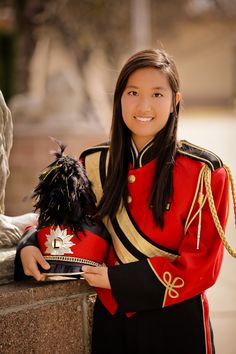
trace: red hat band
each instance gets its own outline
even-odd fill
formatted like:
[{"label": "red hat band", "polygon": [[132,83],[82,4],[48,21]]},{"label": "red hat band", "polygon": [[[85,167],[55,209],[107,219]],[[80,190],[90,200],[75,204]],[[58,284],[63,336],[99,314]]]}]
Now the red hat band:
[{"label": "red hat band", "polygon": [[108,248],[108,242],[100,236],[91,232],[92,231],[86,230],[77,232],[77,236],[69,227],[61,226],[50,226],[38,230],[37,236],[41,251],[44,257],[49,263],[54,262],[65,262],[79,266],[84,264],[88,265],[97,266],[101,265],[106,259]]}]

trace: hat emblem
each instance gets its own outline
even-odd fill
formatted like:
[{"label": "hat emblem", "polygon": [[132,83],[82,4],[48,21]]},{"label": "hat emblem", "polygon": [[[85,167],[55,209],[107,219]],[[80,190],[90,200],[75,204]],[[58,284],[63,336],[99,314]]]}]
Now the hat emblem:
[{"label": "hat emblem", "polygon": [[45,253],[47,254],[56,255],[73,254],[73,252],[70,248],[75,245],[71,240],[72,239],[74,235],[73,234],[69,234],[67,233],[67,229],[61,229],[58,225],[55,230],[52,227],[50,230],[50,234],[46,234],[47,239],[45,243],[46,248]]}]

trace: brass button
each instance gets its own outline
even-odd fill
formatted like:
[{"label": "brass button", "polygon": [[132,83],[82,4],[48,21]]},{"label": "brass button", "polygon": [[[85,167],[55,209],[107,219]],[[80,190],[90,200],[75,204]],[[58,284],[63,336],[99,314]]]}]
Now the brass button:
[{"label": "brass button", "polygon": [[135,175],[129,175],[128,180],[129,183],[134,183],[136,179]]},{"label": "brass button", "polygon": [[132,197],[130,196],[128,196],[127,201],[129,205],[132,201]]}]

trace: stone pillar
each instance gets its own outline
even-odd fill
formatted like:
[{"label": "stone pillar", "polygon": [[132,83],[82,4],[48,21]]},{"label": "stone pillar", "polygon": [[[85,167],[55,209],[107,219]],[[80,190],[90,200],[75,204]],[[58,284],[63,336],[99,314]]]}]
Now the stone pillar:
[{"label": "stone pillar", "polygon": [[37,282],[32,280],[0,286],[0,353],[9,354],[22,353],[33,354],[89,354],[91,343],[92,314],[94,301],[96,296],[93,291],[84,280],[70,280],[59,282]]}]

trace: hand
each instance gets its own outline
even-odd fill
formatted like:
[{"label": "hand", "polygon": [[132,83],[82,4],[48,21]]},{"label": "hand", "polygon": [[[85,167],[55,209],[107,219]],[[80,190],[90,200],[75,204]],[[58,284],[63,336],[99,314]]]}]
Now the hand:
[{"label": "hand", "polygon": [[108,289],[111,289],[111,287],[108,275],[108,269],[107,267],[103,267],[83,266],[81,270],[85,273],[81,276],[83,276],[90,286]]},{"label": "hand", "polygon": [[48,270],[50,269],[50,265],[47,263],[42,254],[38,248],[34,246],[25,246],[20,252],[20,256],[25,274],[29,276],[33,276],[37,281],[44,281],[46,277],[45,274],[39,272],[38,263],[43,269]]}]

